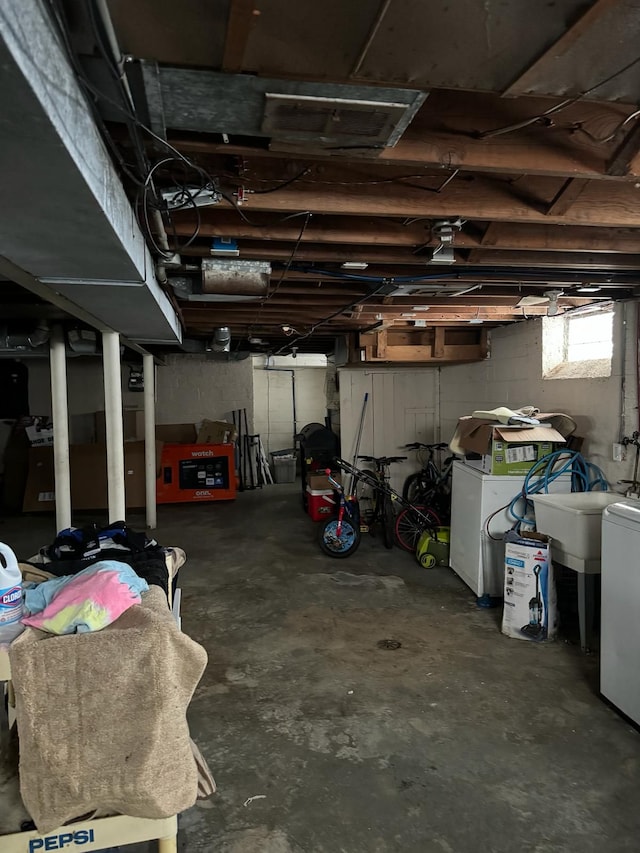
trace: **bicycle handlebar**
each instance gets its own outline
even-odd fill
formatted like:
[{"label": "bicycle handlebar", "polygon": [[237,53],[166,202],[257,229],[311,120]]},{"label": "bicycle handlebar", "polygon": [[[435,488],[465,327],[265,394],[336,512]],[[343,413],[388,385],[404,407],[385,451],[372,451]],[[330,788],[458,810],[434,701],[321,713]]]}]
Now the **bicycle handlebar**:
[{"label": "bicycle handlebar", "polygon": [[440,443],[430,444],[419,442],[413,442],[404,446],[405,449],[415,450],[424,449],[429,450],[430,452],[438,450],[444,450],[449,446],[445,443]]},{"label": "bicycle handlebar", "polygon": [[376,465],[385,465],[407,460],[407,456],[378,457],[361,455],[356,458],[366,461],[370,461],[376,463]]}]

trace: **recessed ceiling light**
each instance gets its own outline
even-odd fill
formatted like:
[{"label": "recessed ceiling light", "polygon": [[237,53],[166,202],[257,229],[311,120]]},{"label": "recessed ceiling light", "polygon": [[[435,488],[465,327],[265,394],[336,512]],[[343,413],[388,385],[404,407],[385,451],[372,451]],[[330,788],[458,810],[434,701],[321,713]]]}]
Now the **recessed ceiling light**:
[{"label": "recessed ceiling light", "polygon": [[576,287],[576,292],[587,293],[593,293],[598,292],[601,288],[595,285],[584,285]]},{"label": "recessed ceiling light", "polygon": [[345,262],[341,264],[341,269],[361,270],[365,270],[369,267],[367,262],[350,261],[349,262]]},{"label": "recessed ceiling light", "polygon": [[483,324],[484,320],[480,318],[473,318],[468,321],[470,325],[471,324]]},{"label": "recessed ceiling light", "polygon": [[414,311],[429,311],[431,306],[417,305],[416,306],[412,306],[411,310]]}]

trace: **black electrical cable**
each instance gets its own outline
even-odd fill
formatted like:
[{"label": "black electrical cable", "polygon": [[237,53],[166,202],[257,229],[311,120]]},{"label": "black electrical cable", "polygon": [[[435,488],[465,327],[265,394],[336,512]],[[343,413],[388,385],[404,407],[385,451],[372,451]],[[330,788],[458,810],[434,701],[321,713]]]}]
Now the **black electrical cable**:
[{"label": "black electrical cable", "polygon": [[363,303],[378,295],[396,281],[392,278],[388,278],[383,280],[379,287],[369,293],[359,297],[351,302],[313,324],[308,332],[299,335],[279,349],[272,355],[278,355],[293,348],[297,343],[308,338],[315,333],[316,329],[338,316]]},{"label": "black electrical cable", "polygon": [[640,62],[640,55],[609,76],[588,89],[575,96],[564,100],[540,114],[536,115],[517,123],[490,131],[481,132],[476,134],[477,138],[486,139],[518,130],[529,126],[561,111],[585,98],[590,94],[624,73]]},{"label": "black electrical cable", "polygon": [[267,194],[279,191],[298,181],[306,175],[310,173],[311,169],[308,167],[304,169],[297,175],[289,179],[282,182],[276,186],[266,189],[253,189],[249,191],[253,194]]},{"label": "black electrical cable", "polygon": [[302,225],[297,240],[276,284],[274,290],[265,297],[261,302],[253,322],[249,328],[249,335],[254,325],[258,324],[261,315],[265,304],[276,295],[284,279],[292,264],[305,232],[312,217],[311,212],[307,212],[305,220]]},{"label": "black electrical cable", "polygon": [[282,271],[273,291],[267,296],[265,302],[274,297],[278,291],[293,262],[299,247],[312,216],[311,212],[307,212],[306,217],[301,227],[298,237],[285,266]]}]

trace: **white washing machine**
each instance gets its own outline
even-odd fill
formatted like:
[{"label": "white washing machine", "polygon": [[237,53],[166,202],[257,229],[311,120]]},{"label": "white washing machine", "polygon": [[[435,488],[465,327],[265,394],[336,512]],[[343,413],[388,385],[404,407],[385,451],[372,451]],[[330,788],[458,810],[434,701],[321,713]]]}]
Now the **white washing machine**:
[{"label": "white washing machine", "polygon": [[640,724],[640,500],[623,500],[607,507],[603,513],[602,534],[601,587],[601,640],[600,685],[601,693],[621,711],[635,722]]},{"label": "white washing machine", "polygon": [[[450,548],[450,566],[478,597],[501,598],[504,591],[504,546],[502,535],[514,525],[514,519],[508,515],[507,508],[513,498],[521,491],[525,476],[498,476],[485,474],[475,468],[457,460],[453,465]],[[549,490],[554,493],[571,492],[571,474],[563,474],[551,483]],[[492,516],[489,527],[490,537],[485,530],[485,521]]]}]

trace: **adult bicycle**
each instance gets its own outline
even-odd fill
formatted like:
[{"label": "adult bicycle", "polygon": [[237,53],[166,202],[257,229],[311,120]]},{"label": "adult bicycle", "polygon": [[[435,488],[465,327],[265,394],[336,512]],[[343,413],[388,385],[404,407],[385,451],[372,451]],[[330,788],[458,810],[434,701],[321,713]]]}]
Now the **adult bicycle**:
[{"label": "adult bicycle", "polygon": [[357,459],[374,464],[374,469],[362,469],[362,475],[356,479],[356,485],[355,489],[359,507],[361,521],[367,525],[369,532],[373,532],[377,526],[381,527],[384,546],[390,550],[394,545],[396,516],[390,484],[390,466],[395,463],[407,460],[407,456],[379,457],[360,455]]},{"label": "adult bicycle", "polygon": [[[363,484],[386,498],[386,508],[390,505],[392,514],[396,505],[401,507],[400,511],[395,517],[394,528],[395,540],[398,545],[405,550],[415,553],[419,538],[425,530],[433,531],[441,525],[441,520],[435,511],[430,507],[412,503],[406,500],[387,482],[380,479],[375,472],[368,469],[360,469],[341,459],[336,457],[335,462],[341,469],[355,478],[355,482],[360,484],[360,494],[364,495]],[[359,490],[356,485],[356,495]]]},{"label": "adult bicycle", "polygon": [[428,444],[420,442],[414,442],[406,445],[404,449],[417,451],[422,465],[421,470],[410,475],[406,479],[403,486],[403,498],[413,503],[431,507],[445,523],[449,522],[451,507],[451,484],[452,466],[455,459],[454,455],[447,457],[439,469],[435,459],[436,452],[447,449],[447,444],[443,443]]}]

